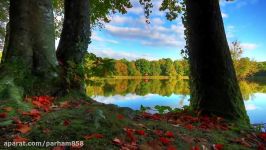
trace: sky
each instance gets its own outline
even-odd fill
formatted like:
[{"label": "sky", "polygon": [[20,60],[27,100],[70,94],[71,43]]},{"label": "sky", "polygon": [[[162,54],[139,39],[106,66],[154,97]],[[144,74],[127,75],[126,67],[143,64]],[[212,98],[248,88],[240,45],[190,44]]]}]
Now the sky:
[{"label": "sky", "polygon": [[[145,23],[145,19],[142,6],[138,5],[138,0],[131,0],[133,7],[129,9],[126,15],[117,14],[110,16],[111,22],[107,24],[105,24],[103,29],[95,28],[92,33],[92,42],[89,46],[88,51],[93,53],[98,56],[119,59],[125,58],[129,60],[133,60],[143,58],[150,60],[157,60],[163,58],[171,58],[172,60],[181,59],[180,50],[184,48],[185,44],[184,35],[184,27],[180,18],[180,17],[174,21],[168,21],[165,17],[165,13],[157,10],[163,0],[155,0],[153,12],[150,18],[150,24]],[[266,61],[266,28],[266,19],[264,19],[266,15],[266,0],[234,0],[234,2],[221,1],[220,4],[221,9],[228,42],[230,43],[236,40],[240,41],[243,49],[244,50],[243,57],[248,57],[257,61]]]}]

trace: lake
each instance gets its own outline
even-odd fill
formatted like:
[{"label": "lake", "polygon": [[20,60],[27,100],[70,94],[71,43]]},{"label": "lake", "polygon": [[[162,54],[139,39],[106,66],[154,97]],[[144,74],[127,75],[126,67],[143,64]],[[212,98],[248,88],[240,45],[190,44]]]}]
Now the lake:
[{"label": "lake", "polygon": [[[88,95],[97,101],[108,104],[115,104],[122,107],[129,107],[135,110],[139,110],[141,105],[148,107],[153,107],[157,105],[165,106],[169,106],[173,108],[181,108],[186,105],[189,105],[189,100],[190,96],[189,89],[189,84],[187,80],[100,80],[96,81],[88,81],[87,92]],[[266,82],[262,82],[258,81],[254,82],[248,81],[242,81],[238,84],[240,84],[241,91],[243,96],[246,109],[250,118],[251,123],[254,124],[266,123]]]}]

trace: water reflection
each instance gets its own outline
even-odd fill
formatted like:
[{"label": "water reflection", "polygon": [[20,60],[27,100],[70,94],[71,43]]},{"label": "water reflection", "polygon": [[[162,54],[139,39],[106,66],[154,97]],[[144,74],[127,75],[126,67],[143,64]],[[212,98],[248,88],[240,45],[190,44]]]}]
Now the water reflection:
[{"label": "water reflection", "polygon": [[[97,81],[88,81],[87,94],[95,99],[100,102],[106,103],[110,103],[115,104],[122,107],[129,107],[136,110],[140,108],[140,104],[141,105],[152,107],[156,105],[161,105],[170,106],[174,108],[180,108],[185,105],[189,105],[189,82],[186,80],[101,80]],[[246,108],[249,116],[252,123],[266,123],[266,117],[263,116],[266,114],[266,83],[256,82],[241,81],[240,86],[245,103]]]},{"label": "water reflection", "polygon": [[87,92],[88,96],[111,96],[119,94],[120,95],[125,95],[129,93],[135,94],[137,95],[144,96],[148,94],[157,94],[163,96],[170,96],[173,94],[184,95],[188,95],[189,93],[189,85],[187,80],[101,80],[97,81],[88,81]]}]

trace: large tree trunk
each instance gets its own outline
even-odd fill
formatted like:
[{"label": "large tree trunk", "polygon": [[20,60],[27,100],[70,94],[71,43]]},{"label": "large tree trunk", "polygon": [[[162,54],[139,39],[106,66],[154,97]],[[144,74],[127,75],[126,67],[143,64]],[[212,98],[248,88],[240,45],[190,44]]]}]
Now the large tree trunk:
[{"label": "large tree trunk", "polygon": [[6,25],[6,30],[4,42],[4,46],[3,50],[2,55],[1,63],[4,63],[4,58],[6,57],[7,47],[9,40],[10,31],[9,33],[10,29],[9,31],[9,21]]},{"label": "large tree trunk", "polygon": [[184,22],[186,29],[185,33],[187,38],[187,47],[189,56],[191,75],[191,105],[193,109],[202,113],[213,114],[220,115],[230,119],[234,119],[243,121],[247,123],[249,122],[240,90],[237,80],[230,53],[225,33],[223,22],[219,5],[219,0],[206,0],[202,1],[192,0],[185,0],[186,9],[185,20]]},{"label": "large tree trunk", "polygon": [[84,75],[83,62],[84,56],[87,50],[90,39],[90,33],[89,10],[89,0],[64,0],[64,7],[65,11],[64,18],[63,28],[59,44],[57,51],[57,57],[59,62],[63,69],[62,73],[65,78],[65,81],[62,86],[68,90],[75,90],[84,93],[85,89]]},{"label": "large tree trunk", "polygon": [[26,94],[50,94],[54,92],[53,83],[57,76],[56,67],[57,69],[57,63],[55,51],[55,41],[52,2],[49,0],[43,0],[39,1],[33,0],[10,0],[10,7],[9,14],[10,12],[9,32],[8,30],[9,36],[5,44],[6,50],[4,56],[4,63],[2,67],[3,72],[0,76],[9,76],[8,78],[12,79],[17,82],[14,84],[21,86],[26,90]]}]

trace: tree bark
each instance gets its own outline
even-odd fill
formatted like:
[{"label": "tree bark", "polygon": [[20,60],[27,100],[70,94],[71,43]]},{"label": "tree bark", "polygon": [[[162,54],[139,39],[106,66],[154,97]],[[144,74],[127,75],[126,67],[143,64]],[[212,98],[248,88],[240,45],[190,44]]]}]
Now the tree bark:
[{"label": "tree bark", "polygon": [[[13,76],[14,80],[20,85],[24,88],[27,94],[49,94],[53,93],[55,88],[53,88],[57,74],[56,69],[58,64],[56,59],[55,46],[54,24],[52,2],[49,0],[36,1],[34,0],[10,0],[10,8],[9,13],[10,17],[9,26],[9,37],[5,43],[6,51],[4,55],[4,70],[6,72],[3,76]],[[10,70],[7,73],[5,70]],[[25,84],[26,80],[29,81]]]},{"label": "tree bark", "polygon": [[185,0],[186,10],[184,23],[186,28],[185,34],[186,34],[187,47],[189,56],[191,88],[191,100],[190,102],[193,109],[205,114],[213,114],[223,116],[230,119],[240,120],[247,123],[249,122],[240,90],[236,77],[225,33],[223,22],[219,5],[219,0],[206,0],[202,1],[190,0]]},{"label": "tree bark", "polygon": [[9,21],[6,25],[6,30],[4,42],[4,46],[3,50],[2,55],[1,63],[4,63],[4,59],[7,51],[7,44],[8,46],[10,32],[8,31],[10,31],[9,26]]},{"label": "tree bark", "polygon": [[76,90],[83,93],[85,92],[84,71],[83,66],[83,62],[84,56],[87,50],[90,39],[90,32],[89,9],[89,0],[64,0],[64,7],[65,11],[64,18],[63,28],[58,47],[57,52],[57,57],[59,62],[63,69],[62,73],[65,79],[65,81],[62,86],[68,90]]}]

